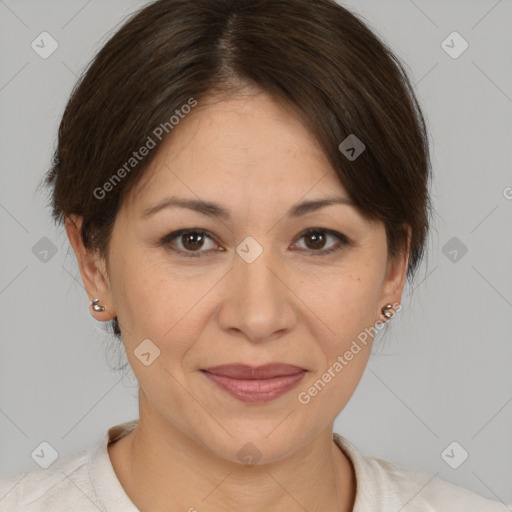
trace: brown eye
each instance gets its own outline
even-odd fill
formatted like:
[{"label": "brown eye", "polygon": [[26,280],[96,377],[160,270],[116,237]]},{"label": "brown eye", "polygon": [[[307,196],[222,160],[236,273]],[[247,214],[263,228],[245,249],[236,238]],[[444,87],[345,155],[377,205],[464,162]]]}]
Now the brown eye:
[{"label": "brown eye", "polygon": [[204,234],[197,232],[184,233],[186,234],[181,235],[181,242],[184,248],[188,250],[194,251],[201,248],[204,243]]},{"label": "brown eye", "polygon": [[[199,229],[183,229],[169,234],[162,238],[160,243],[170,250],[187,256],[194,257],[210,256],[216,252],[225,251],[215,241],[213,236],[206,231]],[[299,240],[305,239],[305,248],[298,247],[302,250],[311,255],[318,256],[326,255],[340,250],[346,246],[353,246],[352,242],[342,234],[335,231],[325,229],[313,228],[302,233],[299,237]],[[331,238],[336,243],[331,243],[330,247],[325,248]],[[208,248],[208,240],[212,245]]]},{"label": "brown eye", "polygon": [[[161,244],[176,252],[185,254],[187,256],[200,257],[205,253],[209,253],[216,250],[217,244],[214,242],[212,237],[206,231],[190,229],[186,230],[185,229],[168,234],[161,240]],[[210,240],[211,247],[208,247],[206,242]],[[219,248],[217,250],[223,250]]]},{"label": "brown eye", "polygon": [[306,244],[309,248],[314,250],[321,249],[322,249],[324,244],[325,244],[326,239],[325,235],[321,232],[311,232],[304,236],[307,241]]},{"label": "brown eye", "polygon": [[[306,247],[304,250],[310,254],[317,256],[326,255],[342,249],[345,246],[352,246],[352,244],[347,237],[342,234],[332,230],[312,228],[302,233],[299,239],[304,239]],[[337,240],[337,243],[331,244],[329,248],[324,248],[329,238]]]}]

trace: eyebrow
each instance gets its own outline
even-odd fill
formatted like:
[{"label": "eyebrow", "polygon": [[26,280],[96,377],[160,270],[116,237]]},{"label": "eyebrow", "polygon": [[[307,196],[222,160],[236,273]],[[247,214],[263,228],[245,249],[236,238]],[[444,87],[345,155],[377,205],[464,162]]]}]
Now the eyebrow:
[{"label": "eyebrow", "polygon": [[[182,208],[194,211],[209,217],[221,218],[227,220],[231,219],[231,212],[219,204],[214,202],[192,199],[181,198],[173,196],[163,199],[155,205],[147,208],[142,213],[142,217],[145,218],[152,216],[158,212],[168,208]],[[341,197],[328,197],[315,200],[304,201],[291,207],[287,213],[287,217],[296,218],[311,213],[330,205],[339,204],[355,207],[354,202],[349,199]]]}]

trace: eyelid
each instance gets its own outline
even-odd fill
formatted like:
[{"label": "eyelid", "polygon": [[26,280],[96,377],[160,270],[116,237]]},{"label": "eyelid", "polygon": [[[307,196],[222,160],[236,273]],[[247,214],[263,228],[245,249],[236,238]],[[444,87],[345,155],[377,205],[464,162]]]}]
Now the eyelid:
[{"label": "eyelid", "polygon": [[352,243],[346,235],[337,231],[326,228],[322,228],[318,227],[318,228],[312,227],[314,228],[308,228],[300,233],[297,237],[299,239],[309,234],[319,232],[327,234],[332,236],[341,240],[348,245]]}]

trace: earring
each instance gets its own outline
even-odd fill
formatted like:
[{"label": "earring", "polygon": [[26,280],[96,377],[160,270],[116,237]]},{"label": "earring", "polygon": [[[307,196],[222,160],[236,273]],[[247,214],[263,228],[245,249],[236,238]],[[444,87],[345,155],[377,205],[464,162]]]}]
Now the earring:
[{"label": "earring", "polygon": [[104,311],[106,307],[99,305],[99,299],[95,299],[91,302],[90,306],[92,306],[93,310],[96,311]]},{"label": "earring", "polygon": [[395,314],[389,311],[393,308],[392,304],[389,303],[385,305],[381,310],[382,315],[386,317],[387,319],[391,319],[394,315]]}]

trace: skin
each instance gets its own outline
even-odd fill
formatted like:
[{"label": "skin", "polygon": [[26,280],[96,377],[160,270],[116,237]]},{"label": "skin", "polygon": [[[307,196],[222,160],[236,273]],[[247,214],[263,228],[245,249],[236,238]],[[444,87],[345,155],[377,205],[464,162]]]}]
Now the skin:
[{"label": "skin", "polygon": [[[99,322],[119,318],[128,360],[139,383],[139,427],[108,448],[113,467],[128,496],[141,511],[258,511],[352,510],[356,488],[355,472],[347,456],[332,441],[333,422],[355,391],[367,363],[372,340],[307,404],[299,403],[298,394],[309,389],[365,329],[382,320],[381,307],[400,302],[406,275],[408,251],[390,261],[383,222],[368,223],[354,206],[335,204],[297,218],[288,218],[285,213],[298,202],[335,196],[349,198],[315,139],[292,112],[262,92],[209,102],[203,101],[170,133],[137,188],[124,201],[114,223],[107,262],[84,248],[78,233],[81,218],[68,216],[66,227],[90,301],[98,296],[105,312],[90,312]],[[227,394],[204,376],[200,369],[226,363],[262,364],[283,361],[309,370],[297,387],[279,398],[262,404],[246,404]],[[145,219],[142,212],[170,195],[217,202],[232,212],[232,219],[219,219],[181,208],[165,209]],[[325,256],[319,253],[340,243],[327,233],[324,243],[300,234],[308,228],[329,229],[341,233],[353,243]],[[166,245],[159,242],[168,233],[187,228],[202,228],[212,235],[202,243],[185,245],[181,236]],[[249,235],[263,248],[263,253],[250,264],[236,253],[236,247]],[[160,350],[160,355],[147,367],[133,353],[143,339],[150,339]],[[236,454],[250,441],[262,455],[257,465],[245,466]]]}]

